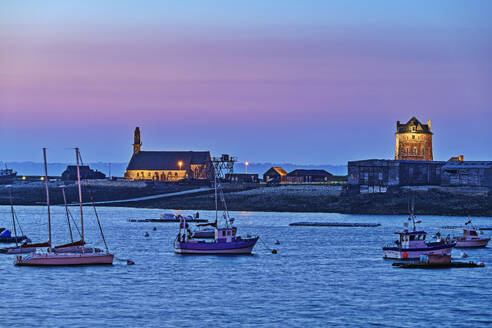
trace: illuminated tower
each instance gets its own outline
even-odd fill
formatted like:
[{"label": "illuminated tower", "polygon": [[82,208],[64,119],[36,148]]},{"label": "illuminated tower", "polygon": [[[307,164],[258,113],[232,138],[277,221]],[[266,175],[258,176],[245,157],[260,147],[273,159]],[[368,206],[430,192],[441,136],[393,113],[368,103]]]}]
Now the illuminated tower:
[{"label": "illuminated tower", "polygon": [[140,151],[142,143],[141,142],[139,126],[138,128],[137,126],[134,132],[134,137],[133,152],[134,154],[138,154]]},{"label": "illuminated tower", "polygon": [[431,131],[431,123],[429,119],[426,125],[420,123],[418,119],[413,117],[405,124],[400,124],[400,121],[397,121],[396,141],[395,152],[395,160],[410,160],[433,161],[432,138],[433,134]]}]

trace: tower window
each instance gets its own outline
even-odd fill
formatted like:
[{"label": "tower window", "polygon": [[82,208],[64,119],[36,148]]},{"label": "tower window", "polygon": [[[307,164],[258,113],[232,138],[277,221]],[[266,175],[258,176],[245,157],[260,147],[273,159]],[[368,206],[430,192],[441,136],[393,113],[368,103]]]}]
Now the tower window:
[{"label": "tower window", "polygon": [[409,153],[409,149],[407,146],[406,151],[406,155],[410,154]]},{"label": "tower window", "polygon": [[418,148],[414,147],[413,154],[416,155],[417,155],[417,149]]},{"label": "tower window", "polygon": [[412,139],[415,139],[415,135],[412,135]]},{"label": "tower window", "polygon": [[414,132],[416,131],[416,127],[414,126],[410,129]]}]

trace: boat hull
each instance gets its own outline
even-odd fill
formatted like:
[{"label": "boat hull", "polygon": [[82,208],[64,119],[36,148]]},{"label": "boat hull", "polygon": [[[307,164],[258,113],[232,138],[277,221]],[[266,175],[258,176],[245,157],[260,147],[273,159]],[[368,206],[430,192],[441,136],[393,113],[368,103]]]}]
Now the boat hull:
[{"label": "boat hull", "polygon": [[23,241],[28,239],[27,236],[8,237],[1,237],[0,235],[0,243],[19,243]]},{"label": "boat hull", "polygon": [[258,237],[250,239],[231,242],[180,242],[176,241],[174,248],[176,253],[181,254],[192,254],[199,255],[197,254],[208,255],[232,255],[251,254],[254,247],[258,239]]},{"label": "boat hull", "polygon": [[34,247],[19,247],[15,248],[8,248],[0,249],[0,253],[9,254],[27,254],[32,253],[36,251],[36,248]]},{"label": "boat hull", "polygon": [[432,254],[439,255],[451,255],[452,249],[455,245],[454,243],[450,244],[446,244],[434,246],[430,246],[425,248],[411,248],[407,249],[395,247],[383,247],[383,259],[396,259],[398,260],[403,259],[411,260],[420,258],[420,255],[428,255]]},{"label": "boat hull", "polygon": [[61,254],[53,253],[39,254],[41,253],[36,253],[23,259],[19,257],[15,260],[14,264],[18,266],[73,266],[96,265],[113,265],[114,254],[97,254],[93,253],[89,254],[85,253],[65,253]]},{"label": "boat hull", "polygon": [[490,238],[480,238],[482,239],[468,240],[456,240],[456,248],[485,248],[490,240]]}]

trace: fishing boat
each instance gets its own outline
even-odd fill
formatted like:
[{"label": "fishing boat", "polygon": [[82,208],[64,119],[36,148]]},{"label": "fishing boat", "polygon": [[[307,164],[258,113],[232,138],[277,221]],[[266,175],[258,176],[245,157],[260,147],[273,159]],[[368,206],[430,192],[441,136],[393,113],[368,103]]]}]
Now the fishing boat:
[{"label": "fishing boat", "polygon": [[48,212],[49,244],[47,252],[34,252],[24,257],[18,256],[13,264],[20,266],[71,266],[94,265],[113,265],[114,255],[109,252],[102,230],[97,212],[95,211],[102,238],[106,247],[106,252],[101,253],[95,252],[85,252],[84,228],[81,185],[80,178],[80,168],[79,164],[80,156],[78,147],[75,149],[76,153],[77,171],[79,198],[81,221],[81,239],[79,242],[58,246],[59,250],[65,247],[82,247],[80,252],[64,252],[56,251],[57,247],[52,247],[51,222],[49,195],[47,172],[46,148],[43,148],[44,163],[45,169],[45,182]]},{"label": "fishing boat", "polygon": [[15,180],[17,176],[17,172],[15,172],[11,169],[8,169],[7,167],[4,169],[0,169],[0,184],[12,184]]},{"label": "fishing boat", "polygon": [[[9,195],[11,211],[13,230],[14,228],[14,236],[12,236],[11,231],[7,229],[3,228],[0,231],[0,242],[3,243],[16,243],[16,247],[21,242],[25,240],[29,241],[27,236],[24,235],[21,227],[18,221],[16,214],[14,210],[12,196],[11,188],[9,185]],[[19,237],[17,234],[17,226],[18,224],[21,234]],[[0,250],[1,253],[3,251],[1,250]]]},{"label": "fishing boat", "polygon": [[456,243],[456,248],[482,248],[486,247],[491,238],[484,238],[479,236],[479,234],[483,234],[483,232],[472,224],[471,218],[468,218],[468,222],[465,223],[465,227],[461,229],[463,233],[461,236],[456,236],[451,239]]},{"label": "fishing boat", "polygon": [[185,218],[182,217],[179,226],[179,230],[174,242],[174,249],[176,253],[183,254],[225,255],[251,254],[254,247],[259,238],[258,236],[244,238],[237,235],[237,228],[233,226],[234,219],[229,216],[222,189],[220,187],[220,195],[224,210],[223,213],[224,227],[218,227],[218,189],[219,191],[216,174],[214,178],[215,200],[215,222],[208,223],[200,226],[212,226],[214,233],[213,240],[209,241],[193,238],[193,234],[189,228]]},{"label": "fishing boat", "polygon": [[408,230],[409,222],[405,222],[404,227],[406,228],[401,231],[395,232],[399,237],[394,243],[396,245],[391,245],[383,247],[383,258],[386,259],[408,260],[419,259],[421,255],[451,255],[452,249],[457,243],[448,239],[435,242],[426,242],[426,232],[422,230],[417,230],[416,225],[421,222],[420,220],[416,221],[412,210],[412,212],[408,220],[412,222],[413,226],[412,230]]}]

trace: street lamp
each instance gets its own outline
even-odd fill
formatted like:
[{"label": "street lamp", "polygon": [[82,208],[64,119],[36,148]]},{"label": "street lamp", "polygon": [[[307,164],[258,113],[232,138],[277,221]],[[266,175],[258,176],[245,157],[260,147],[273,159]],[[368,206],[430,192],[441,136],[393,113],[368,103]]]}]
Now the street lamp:
[{"label": "street lamp", "polygon": [[182,161],[178,161],[178,165],[180,170],[181,171],[183,163]]},{"label": "street lamp", "polygon": [[249,165],[249,162],[247,161],[243,164],[245,164],[245,172],[247,175],[247,169]]}]

